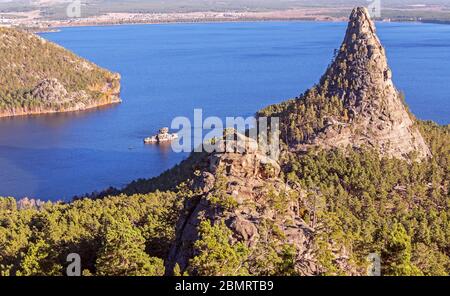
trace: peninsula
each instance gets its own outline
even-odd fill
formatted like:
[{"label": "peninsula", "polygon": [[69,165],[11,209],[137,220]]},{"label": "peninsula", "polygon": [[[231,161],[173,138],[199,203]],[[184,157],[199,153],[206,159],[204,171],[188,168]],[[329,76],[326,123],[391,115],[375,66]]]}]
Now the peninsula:
[{"label": "peninsula", "polygon": [[78,111],[121,102],[120,95],[120,75],[101,68],[65,49],[34,34],[11,28],[0,28],[0,86],[0,117],[5,117],[23,115]]}]

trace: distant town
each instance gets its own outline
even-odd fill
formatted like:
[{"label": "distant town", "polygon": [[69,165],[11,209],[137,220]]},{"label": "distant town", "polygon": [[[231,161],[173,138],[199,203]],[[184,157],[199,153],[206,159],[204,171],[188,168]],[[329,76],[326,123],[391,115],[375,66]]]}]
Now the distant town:
[{"label": "distant town", "polygon": [[[172,23],[181,22],[185,23],[200,22],[223,22],[246,21],[274,21],[278,20],[285,21],[346,21],[348,12],[353,6],[325,7],[316,7],[294,8],[271,10],[254,10],[248,11],[240,10],[220,11],[210,10],[206,11],[158,12],[116,12],[94,13],[86,7],[81,7],[79,17],[69,17],[67,11],[68,4],[56,15],[52,15],[43,9],[38,8],[14,11],[14,9],[2,10],[0,5],[0,26],[17,27],[32,31],[53,31],[60,27],[77,26],[106,25]],[[437,5],[411,5],[399,8],[384,7],[379,17],[374,18],[379,21],[406,21],[450,23],[450,11],[447,6]]]}]

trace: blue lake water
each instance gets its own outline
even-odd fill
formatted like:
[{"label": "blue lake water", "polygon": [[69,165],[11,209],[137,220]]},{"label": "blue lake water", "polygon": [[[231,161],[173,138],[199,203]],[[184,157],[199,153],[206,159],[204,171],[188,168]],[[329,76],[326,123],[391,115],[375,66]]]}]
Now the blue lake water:
[{"label": "blue lake water", "polygon": [[[104,189],[110,186],[120,187],[135,179],[155,176],[181,161],[186,155],[172,152],[170,147],[144,145],[141,140],[163,126],[169,126],[175,116],[193,117],[193,108],[203,108],[204,116],[248,116],[263,107],[298,95],[319,80],[332,58],[334,49],[339,47],[345,33],[346,23],[291,22],[260,22],[250,23],[135,25],[123,26],[66,28],[60,32],[41,35],[104,67],[122,74],[122,104],[115,106],[79,113],[0,119],[0,196],[33,197],[48,200],[66,200],[75,195]],[[433,24],[379,23],[378,32],[386,48],[397,88],[405,92],[408,104],[418,118],[434,120],[442,124],[450,124],[450,26]]]}]

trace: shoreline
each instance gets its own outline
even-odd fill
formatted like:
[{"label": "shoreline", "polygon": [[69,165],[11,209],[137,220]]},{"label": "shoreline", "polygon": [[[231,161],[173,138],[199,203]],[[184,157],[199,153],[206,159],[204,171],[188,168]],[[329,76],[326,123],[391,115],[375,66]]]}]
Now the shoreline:
[{"label": "shoreline", "polygon": [[140,21],[118,22],[93,22],[62,24],[58,24],[49,28],[48,30],[39,28],[46,33],[59,32],[60,28],[83,27],[100,27],[113,26],[136,25],[153,25],[176,24],[212,24],[231,23],[272,22],[322,22],[326,23],[331,22],[343,22],[345,21],[340,19],[326,20],[319,20],[303,18],[279,18],[261,19],[257,18],[253,19],[247,18],[241,19],[213,19],[191,20],[184,20],[162,21]]},{"label": "shoreline", "polygon": [[82,108],[75,107],[66,109],[65,110],[47,109],[28,111],[19,110],[15,110],[13,113],[9,112],[0,112],[0,119],[9,118],[44,115],[57,114],[72,113],[93,110],[104,107],[118,105],[122,103],[122,99],[115,99],[108,102],[102,103],[89,105]]},{"label": "shoreline", "polygon": [[[322,20],[302,19],[250,19],[228,20],[210,20],[188,21],[184,21],[180,20],[176,21],[154,22],[126,22],[118,23],[114,22],[108,23],[93,23],[71,24],[58,25],[54,27],[50,27],[48,30],[42,28],[36,29],[30,29],[30,31],[36,34],[51,33],[57,33],[61,31],[61,29],[68,28],[98,27],[130,26],[139,25],[160,25],[183,24],[213,24],[236,23],[258,23],[281,22],[306,22],[329,23],[342,23],[346,21],[342,20]],[[375,23],[400,23],[423,24],[429,24],[450,25],[450,21],[416,20],[376,20]]]},{"label": "shoreline", "polygon": [[[182,24],[213,24],[236,23],[258,23],[281,22],[306,22],[329,23],[341,23],[346,21],[340,19],[320,20],[299,18],[285,19],[287,18],[253,19],[244,18],[246,19],[226,20],[209,19],[201,20],[185,20],[165,21],[155,22],[151,21],[145,22],[108,22],[94,23],[60,24],[48,28],[28,28],[29,31],[36,34],[51,33],[58,33],[64,28],[101,27],[144,25],[159,25]],[[450,25],[450,21],[430,20],[390,20],[382,19],[380,20],[375,20],[376,23],[399,23],[422,24]]]},{"label": "shoreline", "polygon": [[[339,7],[293,7],[284,9],[256,10],[223,10],[219,11],[209,10],[188,11],[184,12],[179,11],[163,12],[104,12],[100,14],[89,14],[89,10],[83,10],[81,17],[72,18],[62,15],[52,18],[47,18],[42,9],[37,9],[27,12],[13,12],[3,13],[0,18],[0,26],[7,26],[18,27],[35,33],[52,32],[58,31],[58,28],[76,27],[97,26],[133,25],[144,24],[179,24],[245,22],[273,22],[278,21],[282,22],[299,21],[322,22],[348,22],[348,11],[352,10],[354,6],[341,6]],[[400,9],[393,7],[385,7],[381,17],[373,18],[378,22],[401,22],[424,23],[450,24],[450,12],[443,6],[431,6],[426,8],[416,9]],[[17,19],[17,15],[22,16]]]}]

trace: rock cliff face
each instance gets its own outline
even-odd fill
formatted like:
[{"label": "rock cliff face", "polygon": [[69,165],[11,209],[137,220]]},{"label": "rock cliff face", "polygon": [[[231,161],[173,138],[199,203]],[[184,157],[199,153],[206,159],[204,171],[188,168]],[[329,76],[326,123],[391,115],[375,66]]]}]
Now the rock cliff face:
[{"label": "rock cliff face", "polygon": [[378,150],[382,155],[400,158],[406,158],[410,152],[415,152],[420,159],[430,156],[430,152],[418,130],[414,125],[414,119],[407,109],[400,94],[394,85],[391,78],[392,74],[387,62],[385,50],[376,34],[375,26],[370,17],[366,8],[355,8],[351,14],[344,40],[333,61],[321,79],[319,84],[296,100],[289,103],[285,106],[285,112],[281,112],[282,121],[292,122],[292,117],[296,112],[297,120],[297,126],[285,131],[289,144],[293,149],[306,150],[312,146],[318,146],[326,148],[344,147],[348,146],[357,147],[367,146]]},{"label": "rock cliff face", "polygon": [[[256,267],[252,271],[252,265],[258,265],[258,260],[266,260],[272,250],[281,253],[285,245],[292,246],[295,251],[294,266],[297,274],[306,275],[320,274],[322,270],[315,257],[314,238],[316,230],[305,222],[301,217],[299,211],[299,203],[304,196],[304,192],[300,190],[294,190],[284,183],[280,174],[281,170],[280,165],[259,150],[256,141],[237,133],[235,138],[242,140],[237,143],[245,143],[242,149],[235,149],[241,153],[234,152],[214,153],[208,155],[204,160],[203,168],[193,186],[198,193],[197,197],[187,200],[183,212],[177,224],[177,235],[166,264],[168,274],[171,274],[176,264],[183,271],[189,270],[189,260],[197,255],[193,247],[195,242],[199,239],[198,229],[201,221],[208,220],[213,224],[219,224],[224,222],[233,233],[231,240],[235,242],[243,242],[250,249],[249,264],[249,273],[254,274],[264,274],[264,272]],[[341,260],[343,265],[348,265],[349,274],[355,273],[339,250],[336,254],[337,260]],[[227,145],[225,137],[219,145]]]},{"label": "rock cliff face", "polygon": [[[414,126],[413,121],[391,79],[392,75],[387,62],[385,51],[376,33],[374,24],[370,19],[368,11],[364,8],[357,8],[352,12],[344,41],[336,58],[323,77],[319,88],[324,89],[327,97],[337,96],[344,102],[352,121],[348,124],[332,123],[311,142],[327,146],[340,146],[349,145],[358,146],[367,145],[380,149],[381,153],[398,157],[402,157],[413,151],[418,153],[419,157],[429,156],[430,152],[418,130]],[[328,87],[323,86],[328,82]]]},{"label": "rock cliff face", "polygon": [[35,114],[77,111],[120,102],[120,75],[103,69],[77,56],[61,47],[32,34],[13,29],[0,28],[0,61],[2,65],[0,69],[0,117]]},{"label": "rock cliff face", "polygon": [[[177,235],[166,264],[168,275],[178,266],[181,271],[197,272],[189,268],[190,260],[196,256],[195,242],[200,239],[199,228],[200,222],[206,220],[215,225],[225,224],[232,232],[232,241],[245,243],[251,252],[247,261],[249,274],[265,274],[258,261],[278,256],[285,245],[291,246],[294,251],[293,266],[295,274],[308,275],[322,274],[326,268],[322,265],[317,243],[323,230],[319,222],[305,222],[301,211],[306,208],[311,194],[320,196],[320,192],[290,184],[285,184],[280,164],[269,158],[257,148],[255,140],[246,139],[244,149],[237,149],[242,153],[230,152],[208,154],[203,161],[203,166],[198,172],[196,180],[192,181],[191,188],[195,188],[196,196],[186,201],[185,207],[177,226]],[[352,12],[344,41],[339,51],[318,85],[298,99],[270,107],[259,115],[280,117],[283,137],[289,150],[283,152],[289,154],[319,146],[327,149],[348,147],[367,147],[376,149],[385,157],[407,158],[413,151],[420,159],[430,156],[430,152],[392,81],[384,50],[375,32],[375,28],[365,8],[357,8]],[[331,246],[333,260],[345,274],[366,274],[350,258],[350,251],[332,240],[325,243]],[[246,137],[236,133],[234,139],[241,139]],[[227,146],[226,137],[218,145]]]}]

